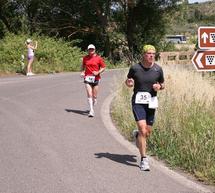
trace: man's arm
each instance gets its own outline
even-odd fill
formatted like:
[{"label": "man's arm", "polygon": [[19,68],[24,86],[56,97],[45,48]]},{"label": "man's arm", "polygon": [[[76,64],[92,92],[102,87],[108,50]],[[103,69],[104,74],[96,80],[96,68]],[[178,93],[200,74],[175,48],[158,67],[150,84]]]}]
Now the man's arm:
[{"label": "man's arm", "polygon": [[153,88],[155,91],[162,90],[166,87],[165,86],[164,83],[160,83],[158,82],[154,84],[153,83]]},{"label": "man's arm", "polygon": [[97,76],[98,75],[104,72],[105,68],[105,67],[101,68],[100,67],[99,71],[93,71],[93,75]]},{"label": "man's arm", "polygon": [[101,68],[100,68],[99,72],[98,70],[99,74],[100,74],[104,72],[105,71],[105,67]]}]

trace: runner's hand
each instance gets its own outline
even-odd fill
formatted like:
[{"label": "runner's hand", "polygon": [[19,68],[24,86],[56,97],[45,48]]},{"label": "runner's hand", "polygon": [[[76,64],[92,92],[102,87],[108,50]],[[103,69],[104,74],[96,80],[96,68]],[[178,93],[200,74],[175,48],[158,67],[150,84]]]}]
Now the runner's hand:
[{"label": "runner's hand", "polygon": [[134,83],[134,80],[131,78],[126,80],[126,85],[129,87],[133,87]]},{"label": "runner's hand", "polygon": [[80,75],[81,77],[82,79],[85,75],[84,71],[83,73],[82,71]]},{"label": "runner's hand", "polygon": [[94,71],[92,72],[94,76],[95,76],[99,75],[99,71]]},{"label": "runner's hand", "polygon": [[156,92],[157,91],[161,89],[161,85],[158,83],[154,84],[153,83],[153,88]]}]

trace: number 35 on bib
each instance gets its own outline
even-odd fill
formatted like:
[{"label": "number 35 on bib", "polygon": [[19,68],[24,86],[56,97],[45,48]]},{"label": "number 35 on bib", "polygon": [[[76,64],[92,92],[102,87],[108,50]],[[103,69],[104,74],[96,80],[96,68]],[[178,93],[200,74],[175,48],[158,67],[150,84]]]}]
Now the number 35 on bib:
[{"label": "number 35 on bib", "polygon": [[156,96],[155,97],[151,97],[151,94],[147,92],[137,92],[136,96],[135,97],[135,103],[138,104],[148,104],[148,107],[152,109],[154,109],[158,107],[158,100]]}]

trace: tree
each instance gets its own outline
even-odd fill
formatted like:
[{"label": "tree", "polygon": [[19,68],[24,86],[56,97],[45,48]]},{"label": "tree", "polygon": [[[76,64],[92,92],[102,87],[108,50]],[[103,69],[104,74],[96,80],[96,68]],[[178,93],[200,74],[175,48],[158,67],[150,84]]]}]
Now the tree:
[{"label": "tree", "polygon": [[35,0],[1,0],[0,29],[1,31],[1,23],[3,24],[4,28],[12,32],[28,30],[28,33],[32,33],[36,32],[51,36],[62,37],[71,41],[76,41],[75,45],[79,46],[83,49],[86,48],[89,43],[94,43],[100,51],[104,50],[103,55],[107,57],[111,57],[116,46],[113,40],[116,37],[122,37],[122,41],[118,41],[118,43],[127,41],[127,45],[131,54],[130,57],[130,61],[139,52],[140,52],[144,43],[149,43],[158,45],[161,38],[164,35],[166,26],[165,16],[166,12],[172,12],[170,11],[176,4],[178,0],[94,0],[90,1],[86,0]]},{"label": "tree", "polygon": [[159,44],[160,40],[164,35],[166,30],[166,13],[173,13],[172,9],[176,9],[178,1],[174,0],[170,1],[154,0],[129,0],[125,1],[121,0],[122,1],[118,1],[120,7],[119,11],[121,11],[123,16],[122,20],[118,22],[121,26],[121,28],[125,34],[128,42],[128,45],[131,55],[130,57],[132,61],[133,56],[141,51],[143,44],[148,43],[152,44],[157,45]]},{"label": "tree", "polygon": [[1,32],[3,36],[3,31],[5,31],[14,32],[19,31],[21,22],[20,21],[19,6],[15,2],[7,0],[1,0],[0,3],[0,14]]}]

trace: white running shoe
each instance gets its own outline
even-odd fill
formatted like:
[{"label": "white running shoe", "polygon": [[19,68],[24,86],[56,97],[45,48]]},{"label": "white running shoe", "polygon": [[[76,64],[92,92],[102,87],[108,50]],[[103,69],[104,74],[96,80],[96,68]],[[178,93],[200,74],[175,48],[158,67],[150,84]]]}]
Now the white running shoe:
[{"label": "white running shoe", "polygon": [[92,110],[91,109],[88,115],[88,117],[94,117],[94,111]]},{"label": "white running shoe", "polygon": [[149,161],[148,158],[143,158],[143,161],[140,162],[140,170],[143,171],[150,171]]},{"label": "white running shoe", "polygon": [[30,72],[30,75],[32,76],[36,75],[34,73]]},{"label": "white running shoe", "polygon": [[34,73],[30,72],[25,75],[30,76],[36,75]]}]

